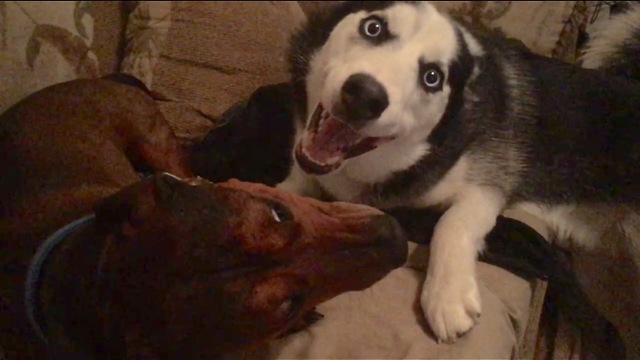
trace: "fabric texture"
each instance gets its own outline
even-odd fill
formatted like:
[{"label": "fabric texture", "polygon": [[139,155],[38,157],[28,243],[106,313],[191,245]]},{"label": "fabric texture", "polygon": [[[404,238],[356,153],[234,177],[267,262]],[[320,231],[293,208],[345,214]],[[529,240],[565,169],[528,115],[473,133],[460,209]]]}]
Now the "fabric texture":
[{"label": "fabric texture", "polygon": [[56,2],[0,1],[0,72],[3,76],[0,82],[0,112],[2,112],[26,96],[45,87],[58,83],[78,78],[91,78],[99,76],[98,60],[91,48],[93,40],[93,19],[89,11],[91,1]]},{"label": "fabric texture", "polygon": [[125,52],[125,32],[128,21],[128,16],[135,7],[136,1],[93,1],[90,7],[90,13],[94,20],[94,36],[92,48],[98,59],[100,68],[100,75],[103,76],[118,72]]},{"label": "fabric texture", "polygon": [[148,1],[140,1],[132,10],[128,16],[125,37],[126,41],[125,56],[122,62],[120,70],[125,73],[132,75],[143,81],[148,88],[152,88],[153,82],[153,72],[164,45],[167,33],[171,24],[171,10],[172,6],[171,2],[165,1],[152,2]]},{"label": "fabric texture", "polygon": [[160,100],[158,104],[179,137],[199,141],[214,126],[218,125],[218,117],[228,108],[241,99],[245,99],[258,87],[267,84],[282,82],[288,79],[285,55],[290,33],[306,18],[297,2],[193,2],[186,1],[162,2],[143,2],[132,13],[127,31],[127,49],[121,70],[140,78],[150,87]]}]

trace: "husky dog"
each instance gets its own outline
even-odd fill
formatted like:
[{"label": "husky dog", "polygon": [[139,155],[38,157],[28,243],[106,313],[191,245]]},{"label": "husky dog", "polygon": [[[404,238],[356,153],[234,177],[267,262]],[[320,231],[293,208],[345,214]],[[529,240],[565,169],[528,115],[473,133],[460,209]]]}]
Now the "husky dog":
[{"label": "husky dog", "polygon": [[[623,235],[640,234],[640,217],[633,214],[640,201],[640,84],[595,70],[585,69],[531,53],[522,44],[492,33],[479,35],[426,2],[346,2],[311,17],[305,27],[292,37],[290,57],[297,129],[293,153],[295,161],[288,178],[277,186],[300,194],[368,204],[383,208],[399,206],[421,207],[438,206],[445,210],[432,234],[429,266],[420,301],[424,313],[438,341],[452,341],[473,327],[482,310],[475,274],[477,254],[483,249],[484,237],[493,228],[497,215],[509,207],[522,206],[549,221],[559,235],[592,247],[606,231],[619,230]],[[593,207],[608,213],[592,222],[582,221],[580,209]]]}]

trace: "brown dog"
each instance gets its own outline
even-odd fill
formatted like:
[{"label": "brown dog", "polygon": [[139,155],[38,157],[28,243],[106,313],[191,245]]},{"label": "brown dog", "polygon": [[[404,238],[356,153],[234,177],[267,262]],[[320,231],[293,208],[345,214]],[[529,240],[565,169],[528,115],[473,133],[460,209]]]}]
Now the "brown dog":
[{"label": "brown dog", "polygon": [[[184,151],[145,91],[108,80],[78,80],[46,88],[20,102],[0,117],[0,267],[0,344],[8,359],[41,359],[48,354],[109,359],[211,359],[264,342],[312,319],[313,306],[343,292],[368,287],[406,260],[406,243],[401,229],[393,219],[372,208],[341,203],[325,203],[288,194],[266,186],[235,181],[215,184],[199,179],[183,180],[163,172],[142,180],[136,170],[144,166],[186,178],[191,176],[187,163],[188,153]],[[67,234],[50,236],[63,226]],[[37,337],[39,328],[47,344]],[[78,218],[82,222],[64,227]],[[52,239],[62,240],[52,247]]]}]

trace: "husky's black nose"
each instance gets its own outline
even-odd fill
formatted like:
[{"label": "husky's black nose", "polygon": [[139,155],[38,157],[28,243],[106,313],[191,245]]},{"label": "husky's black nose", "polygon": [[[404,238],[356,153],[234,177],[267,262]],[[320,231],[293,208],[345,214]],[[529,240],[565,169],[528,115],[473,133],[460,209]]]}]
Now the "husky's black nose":
[{"label": "husky's black nose", "polygon": [[341,99],[343,107],[343,111],[346,118],[345,121],[358,125],[365,121],[378,118],[389,105],[388,96],[384,87],[373,77],[364,73],[357,73],[350,76],[345,82],[341,90]]}]

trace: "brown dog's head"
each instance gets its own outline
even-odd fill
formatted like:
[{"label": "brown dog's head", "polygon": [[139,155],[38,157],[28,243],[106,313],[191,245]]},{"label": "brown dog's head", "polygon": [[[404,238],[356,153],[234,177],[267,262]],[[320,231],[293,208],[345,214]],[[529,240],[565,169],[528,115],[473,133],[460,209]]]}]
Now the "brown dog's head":
[{"label": "brown dog's head", "polygon": [[365,289],[405,262],[407,249],[405,238],[398,224],[390,217],[370,207],[336,202],[328,203],[298,196],[265,186],[237,181],[215,184],[200,179],[184,181],[166,174],[158,174],[129,187],[100,203],[95,210],[98,224],[108,239],[101,261],[99,282],[103,292],[102,328],[109,346],[123,358],[141,356],[165,358],[210,358],[261,343],[286,331],[299,322],[319,303],[347,291]]}]

